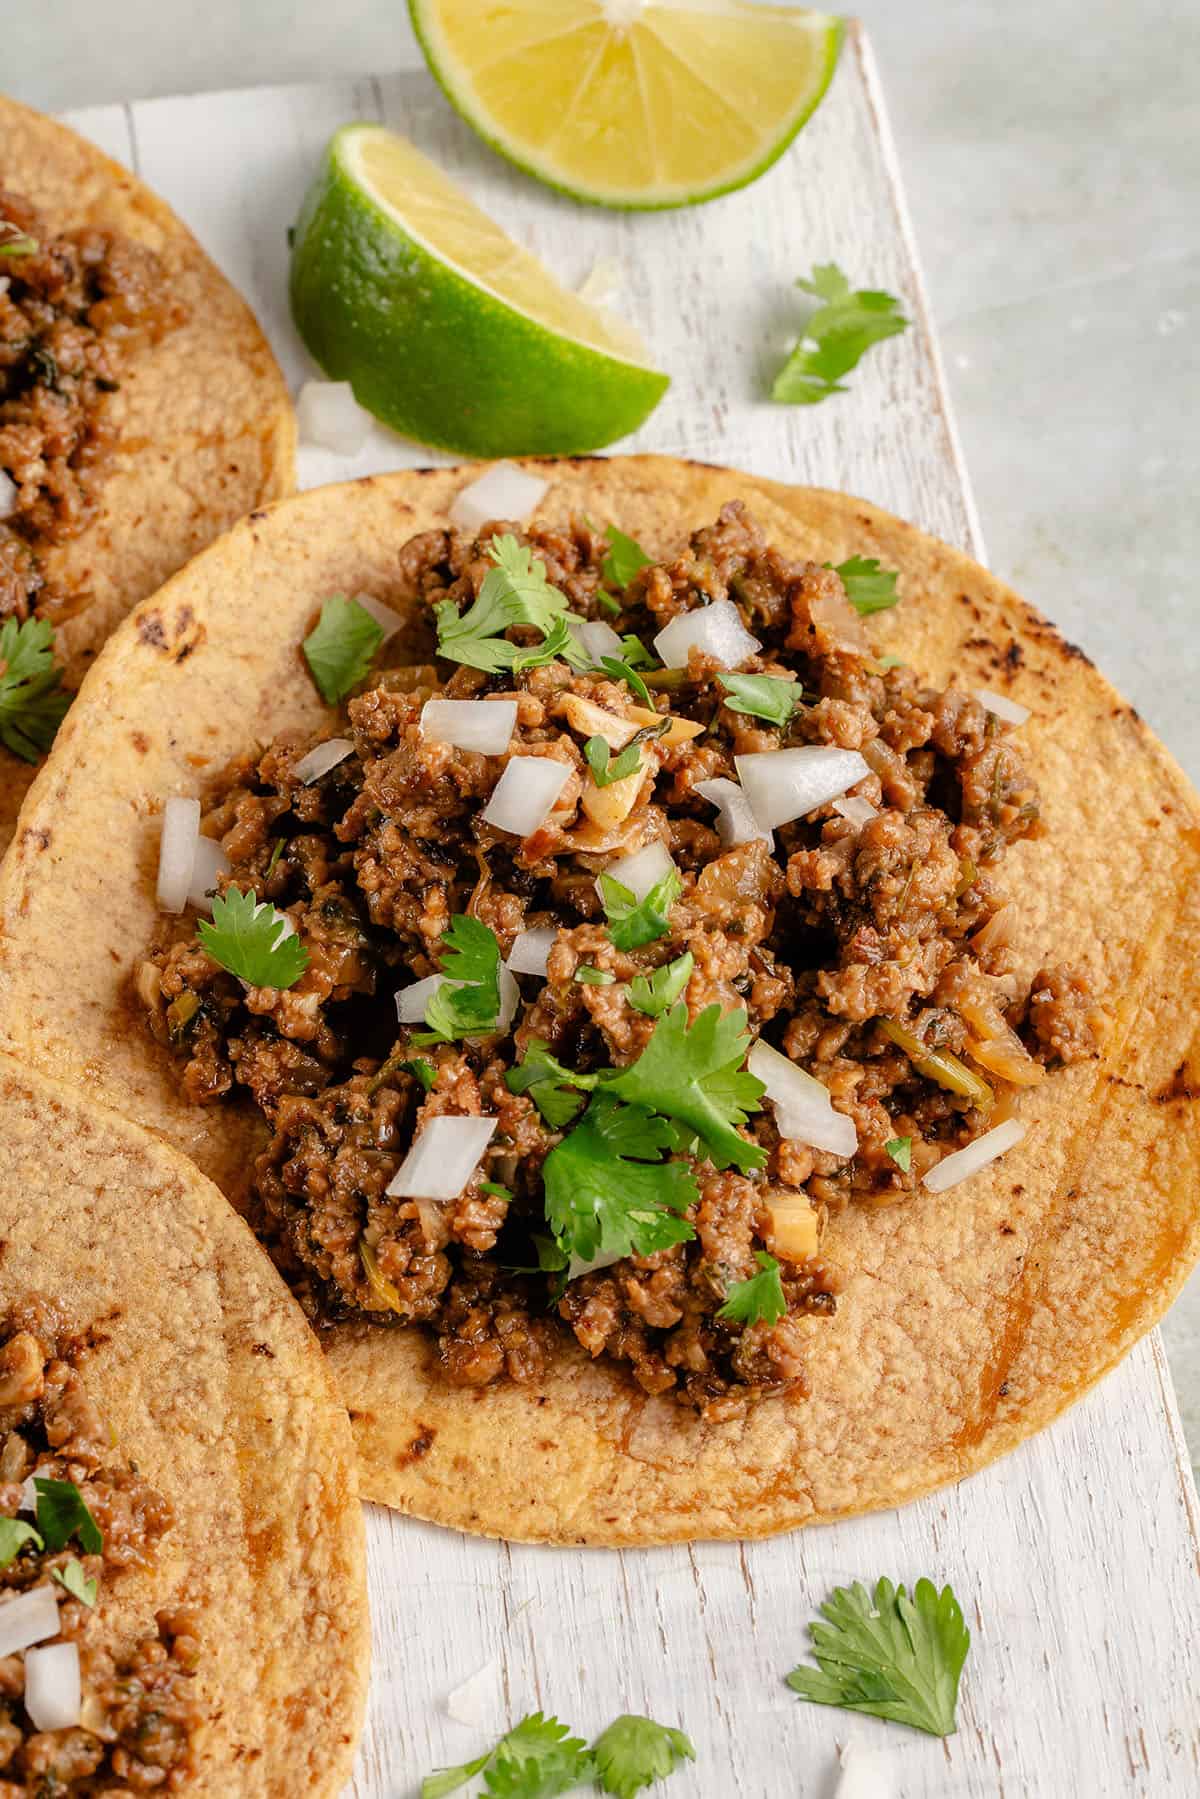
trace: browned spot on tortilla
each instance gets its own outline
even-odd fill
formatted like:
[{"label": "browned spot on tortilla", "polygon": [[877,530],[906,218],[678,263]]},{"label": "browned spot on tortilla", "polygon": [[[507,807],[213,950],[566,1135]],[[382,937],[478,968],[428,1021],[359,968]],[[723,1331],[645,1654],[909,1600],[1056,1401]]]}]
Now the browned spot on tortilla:
[{"label": "browned spot on tortilla", "polygon": [[1169,1081],[1152,1096],[1157,1103],[1162,1104],[1200,1099],[1200,1071],[1190,1070],[1185,1060],[1178,1065]]},{"label": "browned spot on tortilla", "polygon": [[162,649],[166,649],[166,633],[161,615],[156,610],[139,616],[137,626],[139,639],[148,646]]},{"label": "browned spot on tortilla", "polygon": [[1004,662],[1008,670],[1014,671],[1023,665],[1025,659],[1024,652],[1020,644],[1015,639],[1010,641],[1004,653]]},{"label": "browned spot on tortilla", "polygon": [[42,853],[50,847],[51,840],[51,831],[47,828],[28,827],[21,832],[21,846],[37,853]]},{"label": "browned spot on tortilla", "polygon": [[248,1529],[246,1540],[246,1556],[248,1565],[255,1576],[261,1576],[279,1558],[283,1544],[283,1535],[280,1523],[275,1519],[259,1530]]},{"label": "browned spot on tortilla", "polygon": [[396,1467],[406,1467],[424,1458],[432,1447],[437,1433],[433,1427],[422,1424],[417,1420],[417,1435],[412,1438],[406,1448],[396,1456]]},{"label": "browned spot on tortilla", "polygon": [[256,1342],[252,1346],[252,1353],[259,1356],[274,1359],[275,1353],[268,1344]]},{"label": "browned spot on tortilla", "polygon": [[131,740],[138,753],[144,755],[148,753],[150,746],[150,742],[147,736],[139,730],[131,732]]}]

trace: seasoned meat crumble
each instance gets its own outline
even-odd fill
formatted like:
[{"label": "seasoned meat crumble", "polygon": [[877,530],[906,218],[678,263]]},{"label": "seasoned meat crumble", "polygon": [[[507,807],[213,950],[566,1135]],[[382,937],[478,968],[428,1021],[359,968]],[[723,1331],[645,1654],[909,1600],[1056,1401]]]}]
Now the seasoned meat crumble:
[{"label": "seasoned meat crumble", "polygon": [[[673,619],[711,601],[732,601],[762,646],[738,671],[798,679],[804,698],[782,727],[731,707],[718,660],[693,647],[685,670],[643,666],[653,710],[630,682],[559,660],[500,674],[437,660],[431,631],[429,663],[386,669],[345,708],[352,753],[307,785],[296,769],[313,744],[286,736],[230,766],[210,794],[202,828],[230,858],[220,889],[236,887],[285,912],[310,960],[289,989],[245,987],[198,942],[192,919],[168,926],[138,972],[138,991],[192,1101],[256,1105],[273,1133],[255,1171],[255,1224],[313,1317],[423,1326],[434,1336],[447,1379],[475,1386],[503,1377],[537,1383],[566,1331],[591,1355],[625,1364],[640,1387],[723,1417],[759,1395],[804,1387],[802,1318],[833,1312],[838,1279],[820,1256],[819,1226],[834,1209],[904,1202],[936,1162],[981,1135],[1050,1064],[1093,1054],[1092,1001],[1071,970],[1043,969],[1031,990],[1014,974],[1009,913],[995,877],[1008,844],[1042,831],[1037,795],[1010,728],[965,691],[930,689],[911,667],[882,665],[836,571],[783,557],[735,502],[673,561],[643,567],[622,595],[617,619],[601,593],[607,541],[592,525],[487,527],[477,540],[439,530],[413,539],[398,555],[394,604],[466,609],[478,598],[501,532],[529,546],[577,620],[603,620],[648,642]],[[691,1240],[567,1275],[544,1260],[543,1163],[566,1135],[505,1078],[541,1042],[569,1071],[626,1070],[645,1052],[659,1020],[631,1003],[631,983],[691,953],[683,999],[690,1020],[743,1008],[748,1028],[817,1079],[857,1131],[849,1157],[780,1136],[769,1101],[744,1126],[764,1159],[751,1173],[713,1166],[697,1137],[679,1147],[695,1181]],[[522,930],[554,927],[546,978],[524,976],[512,1025],[475,1038],[420,1045],[420,1027],[396,1026],[396,989],[439,971],[450,921],[465,914],[491,929],[505,958]],[[700,783],[737,776],[735,757],[804,745],[859,751],[867,766],[848,817],[829,804],[754,840],[726,845]],[[448,1201],[394,1197],[387,1189],[416,1135],[441,1116],[494,1118],[493,1140],[460,1195]],[[596,879],[618,859],[655,842],[666,847],[681,879],[661,936],[632,949],[617,948]],[[549,757],[567,771],[557,803],[532,835],[517,838],[481,817],[511,757]],[[421,733],[427,700],[515,699],[517,725],[504,755],[463,751]],[[635,777],[598,785],[583,745],[598,730],[646,727],[676,727],[643,738]],[[761,1252],[777,1258],[784,1308],[775,1321],[721,1316],[732,1287],[754,1277]],[[536,645],[536,633],[517,625],[511,640]]]}]

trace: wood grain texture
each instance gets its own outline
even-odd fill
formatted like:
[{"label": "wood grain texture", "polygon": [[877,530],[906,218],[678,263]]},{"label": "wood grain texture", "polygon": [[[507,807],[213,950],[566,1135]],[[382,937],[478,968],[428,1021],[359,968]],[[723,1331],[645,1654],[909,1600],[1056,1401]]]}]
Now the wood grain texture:
[{"label": "wood grain texture", "polygon": [[[836,1746],[854,1738],[888,1748],[897,1799],[1156,1798],[1200,1792],[1200,1550],[1196,1498],[1157,1335],[1055,1426],[982,1475],[911,1507],[766,1542],[621,1553],[541,1550],[467,1539],[372,1509],[369,1520],[375,1655],[369,1717],[352,1799],[391,1799],[414,1792],[425,1770],[469,1756],[524,1712],[542,1705],[590,1734],[627,1708],[685,1725],[700,1757],[666,1792],[717,1799],[828,1799],[836,1780]],[[422,70],[376,80],[150,102],[72,117],[161,191],[250,299],[293,383],[312,372],[286,314],[286,228],[328,132],[351,117],[381,118],[412,136],[568,281],[579,281],[601,256],[619,262],[625,283],[620,303],[675,379],[670,395],[628,448],[668,451],[859,492],[978,555],[983,549],[944,391],[870,47],[856,29],[828,99],[793,151],[752,189],[697,210],[633,218],[583,210],[538,189],[489,155],[451,113]],[[975,1636],[955,1737],[944,1743],[794,1701],[781,1678],[805,1652],[806,1622],[831,1585],[884,1572],[908,1582],[924,1574],[955,1584]],[[776,408],[763,397],[798,320],[794,277],[831,258],[858,280],[902,294],[916,328],[865,361],[847,394],[818,408]],[[354,461],[302,450],[302,484],[440,459],[379,429]],[[492,1695],[477,1730],[445,1716],[445,1695],[485,1666]]]}]

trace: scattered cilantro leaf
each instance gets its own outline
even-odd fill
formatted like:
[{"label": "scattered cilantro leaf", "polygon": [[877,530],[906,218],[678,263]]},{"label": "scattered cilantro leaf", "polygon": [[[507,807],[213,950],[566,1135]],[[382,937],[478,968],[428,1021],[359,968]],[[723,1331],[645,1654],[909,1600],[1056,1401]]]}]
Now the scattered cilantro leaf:
[{"label": "scattered cilantro leaf", "polygon": [[835,264],[815,265],[811,277],[798,279],[797,286],[820,302],[806,322],[802,336],[775,379],[771,396],[777,403],[814,404],[845,390],[840,379],[855,367],[870,347],[904,331],[910,321],[899,311],[900,301],[879,290],[852,290],[848,279]]},{"label": "scattered cilantro leaf", "polygon": [[904,1587],[881,1577],[871,1595],[860,1582],[835,1590],[821,1608],[825,1622],[814,1621],[809,1628],[817,1668],[801,1664],[786,1677],[788,1685],[805,1700],[870,1714],[942,1737],[956,1731],[956,1704],[961,1673],[971,1642],[957,1599],[947,1584],[939,1594],[929,1579],[918,1580],[911,1598]]},{"label": "scattered cilantro leaf", "polygon": [[67,1592],[89,1608],[95,1606],[98,1589],[98,1581],[94,1578],[88,1578],[82,1565],[77,1559],[72,1558],[61,1568],[52,1569],[53,1578],[61,1584]]},{"label": "scattered cilantro leaf", "polygon": [[704,1009],[689,1029],[686,1003],[679,1002],[661,1017],[638,1060],[604,1080],[604,1092],[689,1127],[700,1140],[709,1159],[719,1168],[735,1165],[744,1173],[763,1165],[766,1153],[739,1133],[750,1112],[759,1110],[764,1084],[742,1067],[751,1043],[745,1010],[740,1007],[724,1015],[716,1003]]},{"label": "scattered cilantro leaf", "polygon": [[717,677],[729,696],[724,703],[731,711],[759,718],[776,725],[786,725],[802,702],[803,692],[801,683],[777,677],[720,672]]},{"label": "scattered cilantro leaf", "polygon": [[592,1748],[597,1778],[602,1790],[621,1799],[632,1799],[642,1789],[671,1774],[680,1760],[695,1760],[696,1752],[689,1738],[680,1730],[658,1724],[646,1717],[627,1714],[615,1720],[597,1739]]},{"label": "scattered cilantro leaf", "polygon": [[584,1740],[574,1737],[556,1719],[535,1711],[520,1722],[489,1751],[472,1761],[431,1775],[422,1782],[421,1799],[442,1799],[482,1772],[487,1793],[494,1799],[553,1799],[589,1778],[593,1767]]},{"label": "scattered cilantro leaf", "polygon": [[489,672],[536,665],[537,659],[544,659],[545,643],[534,651],[509,642],[504,633],[514,626],[527,625],[556,640],[555,652],[583,667],[591,661],[570,634],[565,617],[570,608],[566,596],[548,582],[544,563],[509,533],[492,538],[486,551],[494,565],[488,572],[472,605],[462,614],[450,599],[434,607],[438,636],[438,655]]},{"label": "scattered cilantro leaf", "polygon": [[6,1516],[0,1518],[0,1569],[8,1568],[26,1542],[32,1542],[39,1551],[45,1547],[42,1537],[34,1527],[23,1520]]},{"label": "scattered cilantro leaf", "polygon": [[546,1217],[560,1247],[588,1262],[601,1253],[646,1254],[695,1237],[694,1226],[681,1214],[698,1199],[698,1189],[686,1163],[661,1159],[677,1146],[677,1135],[669,1122],[636,1105],[621,1105],[606,1095],[595,1094],[581,1122],[548,1155],[542,1167]]},{"label": "scattered cilantro leaf", "polygon": [[581,1094],[571,1088],[589,1088],[595,1084],[596,1077],[581,1075],[564,1067],[552,1054],[544,1041],[534,1037],[529,1043],[521,1063],[507,1071],[505,1080],[510,1092],[529,1094],[547,1124],[554,1129],[561,1129],[576,1117],[584,1103]]},{"label": "scattered cilantro leaf", "polygon": [[19,258],[36,254],[40,247],[37,240],[23,231],[13,220],[0,220],[0,256]]},{"label": "scattered cilantro leaf", "polygon": [[648,1016],[657,1017],[667,1010],[681,997],[693,972],[694,958],[690,949],[674,960],[657,969],[650,976],[640,975],[633,978],[628,985],[628,1002],[637,1010]]},{"label": "scattered cilantro leaf", "polygon": [[768,1253],[756,1251],[756,1259],[760,1272],[747,1280],[730,1284],[725,1302],[716,1314],[720,1318],[750,1324],[762,1321],[773,1325],[786,1315],[788,1308],[781,1281],[778,1261]]},{"label": "scattered cilantro leaf", "polygon": [[431,1091],[436,1081],[436,1070],[434,1064],[424,1057],[404,1058],[399,1064],[399,1067],[414,1077],[426,1093]]},{"label": "scattered cilantro leaf", "polygon": [[636,696],[648,707],[653,707],[653,700],[649,690],[637,669],[627,661],[613,656],[600,657],[599,667],[613,679],[627,684]]},{"label": "scattered cilantro leaf", "polygon": [[902,1172],[907,1173],[911,1170],[912,1136],[907,1136],[890,1140],[884,1146],[887,1153]]},{"label": "scattered cilantro leaf", "polygon": [[625,951],[644,946],[664,935],[669,929],[669,910],[682,893],[682,883],[677,870],[673,866],[639,901],[633,891],[608,873],[600,876],[601,895],[608,922],[610,938],[616,948]]},{"label": "scattered cilantro leaf", "polygon": [[501,1183],[490,1181],[484,1181],[479,1184],[479,1191],[504,1200],[511,1204],[515,1196],[511,1189]]},{"label": "scattered cilantro leaf", "polygon": [[70,703],[71,695],[61,689],[61,670],[53,665],[53,631],[49,621],[32,617],[19,624],[11,616],[0,628],[0,740],[10,752],[32,764],[48,751]]},{"label": "scattered cilantro leaf", "polygon": [[336,595],[325,601],[317,624],[303,642],[303,650],[317,688],[328,704],[337,705],[366,678],[373,658],[386,636],[378,621],[355,600]]},{"label": "scattered cilantro leaf", "polygon": [[269,878],[274,871],[284,851],[286,844],[286,838],[280,837],[275,840],[273,849],[265,873],[265,878]]},{"label": "scattered cilantro leaf", "polygon": [[291,921],[267,902],[257,902],[253,893],[233,886],[213,898],[213,921],[200,920],[197,931],[204,950],[223,967],[249,985],[284,990],[294,985],[308,967],[309,955],[295,932],[282,933]]},{"label": "scattered cilantro leaf", "polygon": [[602,563],[601,570],[602,578],[608,586],[620,592],[626,588],[642,568],[650,565],[652,559],[634,539],[610,524],[605,529],[605,536],[610,548]]},{"label": "scattered cilantro leaf", "polygon": [[882,673],[892,669],[905,666],[904,659],[897,655],[889,653],[880,656],[877,660],[877,670]]},{"label": "scattered cilantro leaf", "polygon": [[598,735],[590,737],[584,744],[584,755],[596,785],[601,788],[637,773],[642,766],[641,744],[664,735],[671,729],[671,720],[664,717],[660,723],[643,727],[614,758],[606,738]]},{"label": "scattered cilantro leaf", "polygon": [[556,620],[540,646],[522,649],[509,645],[515,652],[510,665],[514,674],[547,664],[557,659],[565,660],[578,667],[587,665],[589,658],[571,633],[566,617]]},{"label": "scattered cilantro leaf", "polygon": [[76,1536],[86,1553],[97,1554],[102,1553],[103,1539],[102,1532],[89,1510],[77,1485],[73,1482],[35,1476],[36,1521],[46,1549],[52,1553],[62,1549],[72,1536]]},{"label": "scattered cilantro leaf", "polygon": [[621,600],[615,595],[598,588],[594,596],[597,602],[613,616],[618,616],[622,610]]},{"label": "scattered cilantro leaf", "polygon": [[896,589],[898,571],[883,569],[877,558],[868,558],[856,555],[836,566],[828,563],[823,565],[838,574],[842,581],[848,598],[860,616],[868,616],[894,607],[900,602]]},{"label": "scattered cilantro leaf", "polygon": [[636,634],[629,633],[621,637],[624,662],[634,669],[642,668],[653,669],[659,666],[657,658],[649,651]]},{"label": "scattered cilantro leaf", "polygon": [[604,970],[588,964],[579,964],[575,970],[574,980],[581,984],[608,986],[614,984],[616,976],[610,971]]},{"label": "scattered cilantro leaf", "polygon": [[425,1010],[425,1021],[430,1030],[414,1039],[420,1043],[452,1040],[488,1032],[496,1025],[500,1011],[500,947],[494,933],[482,922],[466,913],[453,916],[441,940],[444,981],[431,995]]}]

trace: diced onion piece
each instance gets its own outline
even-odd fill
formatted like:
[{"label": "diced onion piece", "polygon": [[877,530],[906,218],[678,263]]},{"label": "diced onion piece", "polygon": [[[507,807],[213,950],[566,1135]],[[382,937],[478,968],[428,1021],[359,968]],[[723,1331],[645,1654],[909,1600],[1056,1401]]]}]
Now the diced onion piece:
[{"label": "diced onion piece", "polygon": [[495,1029],[500,1032],[505,1032],[510,1028],[520,1002],[520,990],[513,973],[505,965],[501,965],[499,972],[500,1008]]},{"label": "diced onion piece", "polygon": [[987,689],[979,689],[975,696],[986,709],[1001,719],[1018,727],[1026,722],[1031,715],[1030,709],[1003,695]]},{"label": "diced onion piece", "polygon": [[21,1494],[18,1511],[23,1513],[36,1514],[38,1496],[35,1484],[36,1475],[32,1474],[22,1482]]},{"label": "diced onion piece", "polygon": [[694,646],[732,671],[761,648],[761,643],[747,631],[735,604],[728,600],[719,600],[677,616],[654,638],[654,649],[667,668],[687,668],[690,649]]},{"label": "diced onion piece", "polygon": [[353,753],[354,747],[352,740],[344,737],[335,737],[318,744],[308,752],[295,764],[293,772],[296,779],[305,785],[311,785]]},{"label": "diced onion piece", "polygon": [[755,815],[764,830],[770,830],[807,815],[845,793],[871,772],[860,752],[820,746],[747,753],[735,758],[737,772]]},{"label": "diced onion piece", "polygon": [[569,765],[551,758],[515,756],[508,762],[481,817],[484,822],[522,838],[528,837],[542,825],[553,809],[571,773]]},{"label": "diced onion piece", "polygon": [[385,632],[385,641],[402,628],[406,621],[402,616],[383,603],[368,595],[359,593],[353,596],[356,603],[372,616]]},{"label": "diced onion piece", "polygon": [[894,1780],[894,1762],[884,1751],[856,1742],[849,1742],[840,1751],[841,1772],[832,1799],[894,1799],[896,1788]]},{"label": "diced onion piece", "polygon": [[445,1713],[455,1721],[479,1730],[485,1730],[499,1710],[502,1702],[500,1674],[501,1665],[498,1657],[494,1657],[446,1696],[444,1703]]},{"label": "diced onion piece", "polygon": [[776,1124],[781,1137],[842,1157],[853,1157],[858,1147],[857,1131],[853,1119],[835,1109],[828,1091],[821,1083],[785,1056],[760,1039],[751,1049],[747,1062],[748,1071],[762,1082],[774,1107]]},{"label": "diced onion piece", "polygon": [[806,1260],[816,1256],[819,1243],[819,1217],[805,1194],[772,1194],[765,1203],[771,1217],[771,1233],[773,1245],[780,1255],[793,1260]]},{"label": "diced onion piece", "polygon": [[219,842],[201,834],[196,840],[191,877],[187,898],[188,903],[199,910],[212,911],[212,896],[218,885],[218,878],[231,872],[231,863]]},{"label": "diced onion piece", "polygon": [[502,460],[491,465],[482,476],[460,491],[451,505],[448,514],[451,524],[472,536],[486,523],[496,520],[523,524],[535,510],[548,489],[546,481],[519,468],[510,461]]},{"label": "diced onion piece", "polygon": [[167,800],[164,806],[157,883],[157,898],[160,909],[172,913],[182,913],[187,902],[199,832],[201,811],[199,799],[174,797]]},{"label": "diced onion piece", "polygon": [[964,1148],[945,1157],[924,1175],[924,1186],[931,1191],[944,1192],[968,1179],[1022,1140],[1027,1129],[1017,1118],[1010,1118],[983,1134]]},{"label": "diced onion piece", "polygon": [[739,783],[725,777],[716,777],[696,784],[695,791],[718,808],[717,831],[722,843],[728,846],[737,846],[760,838],[773,845],[773,834],[759,825],[745,793]]},{"label": "diced onion piece", "polygon": [[73,1640],[30,1649],[24,1660],[24,1707],[37,1731],[53,1731],[75,1727],[80,1723],[82,1695],[78,1645]]},{"label": "diced onion piece", "polygon": [[48,1585],[38,1585],[0,1602],[0,1658],[16,1653],[57,1634],[59,1629],[59,1612],[54,1590]]},{"label": "diced onion piece", "polygon": [[6,518],[12,515],[16,510],[18,497],[18,488],[6,471],[0,469],[0,519]]},{"label": "diced onion piece", "polygon": [[[659,838],[636,852],[610,863],[604,872],[632,892],[638,901],[644,900],[654,886],[673,870],[674,864],[665,843]],[[603,893],[598,879],[597,891]]]},{"label": "diced onion piece", "polygon": [[548,973],[548,956],[558,936],[558,926],[550,925],[527,929],[519,933],[514,942],[507,961],[507,967],[514,975],[525,974],[546,978]]},{"label": "diced onion piece", "polygon": [[310,380],[302,385],[297,396],[296,409],[298,435],[302,443],[348,456],[356,454],[365,446],[371,425],[371,416],[357,403],[351,383]]},{"label": "diced onion piece", "polygon": [[861,829],[879,815],[877,809],[866,799],[855,796],[835,799],[832,803],[832,809],[857,829]]},{"label": "diced onion piece", "polygon": [[589,620],[573,626],[574,635],[597,665],[604,656],[622,658],[623,650],[620,635],[604,620]]},{"label": "diced onion piece", "polygon": [[397,990],[395,998],[398,1021],[402,1024],[416,1024],[424,1021],[426,1009],[430,999],[447,978],[439,972]]},{"label": "diced onion piece", "polygon": [[420,732],[424,738],[485,755],[501,755],[507,749],[516,725],[518,703],[514,700],[439,700],[426,701],[420,716]]},{"label": "diced onion piece", "polygon": [[576,1254],[572,1254],[567,1271],[568,1284],[582,1275],[604,1269],[623,1259],[630,1252],[620,1251],[618,1252],[604,1252],[589,1260],[584,1259]]},{"label": "diced onion piece", "polygon": [[493,1135],[497,1120],[493,1117],[469,1117],[441,1115],[429,1121],[420,1132],[386,1190],[388,1196],[450,1200],[459,1197],[475,1170]]}]

